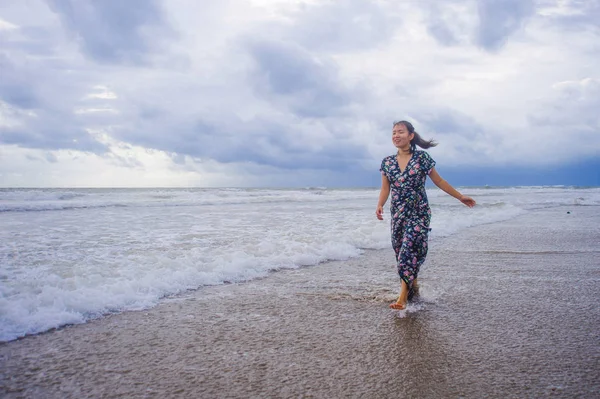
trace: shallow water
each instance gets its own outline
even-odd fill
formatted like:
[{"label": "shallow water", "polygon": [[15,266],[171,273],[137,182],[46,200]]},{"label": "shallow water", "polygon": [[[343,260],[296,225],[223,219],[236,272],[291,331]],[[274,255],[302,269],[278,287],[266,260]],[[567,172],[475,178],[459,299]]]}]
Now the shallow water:
[{"label": "shallow water", "polygon": [[596,303],[600,293],[599,276],[600,211],[598,207],[560,208],[537,210],[509,221],[475,227],[434,242],[421,274],[421,296],[404,312],[391,311],[387,304],[394,300],[398,281],[393,265],[393,251],[368,250],[359,258],[279,272],[251,282],[212,287],[169,299],[150,311],[130,312],[0,345],[0,358],[5,372],[0,383],[6,397],[32,396],[55,397],[324,397],[399,397],[450,398],[596,397],[600,387],[600,312]]}]

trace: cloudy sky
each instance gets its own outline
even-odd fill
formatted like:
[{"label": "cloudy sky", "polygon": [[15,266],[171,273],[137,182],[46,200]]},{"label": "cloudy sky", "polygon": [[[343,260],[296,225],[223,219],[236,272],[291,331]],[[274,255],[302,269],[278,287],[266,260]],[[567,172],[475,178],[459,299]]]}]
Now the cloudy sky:
[{"label": "cloudy sky", "polygon": [[600,185],[600,0],[149,0],[0,0],[0,186],[118,187],[129,186],[378,186],[380,159],[395,152],[390,140],[393,120],[410,119],[425,138],[435,138],[441,145],[429,150],[441,175],[455,185],[516,185],[561,184]]}]

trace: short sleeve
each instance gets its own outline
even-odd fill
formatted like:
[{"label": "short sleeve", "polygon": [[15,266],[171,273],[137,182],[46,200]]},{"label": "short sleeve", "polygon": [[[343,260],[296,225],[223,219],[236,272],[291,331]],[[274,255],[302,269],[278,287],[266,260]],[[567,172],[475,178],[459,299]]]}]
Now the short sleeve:
[{"label": "short sleeve", "polygon": [[389,180],[388,174],[389,170],[389,162],[387,157],[382,160],[381,165],[379,170],[383,176],[387,176]]},{"label": "short sleeve", "polygon": [[420,163],[421,165],[421,170],[422,170],[427,174],[425,175],[429,175],[432,169],[434,168],[436,163],[431,156],[427,152],[423,151],[421,155]]}]

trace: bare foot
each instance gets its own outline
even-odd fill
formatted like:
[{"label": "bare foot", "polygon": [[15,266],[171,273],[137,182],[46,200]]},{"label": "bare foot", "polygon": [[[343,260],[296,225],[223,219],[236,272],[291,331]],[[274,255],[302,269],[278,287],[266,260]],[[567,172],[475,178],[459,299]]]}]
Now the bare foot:
[{"label": "bare foot", "polygon": [[401,283],[401,287],[399,296],[396,302],[388,306],[392,309],[399,310],[405,310],[408,299],[409,289],[408,291],[408,286],[404,280],[402,280]]}]

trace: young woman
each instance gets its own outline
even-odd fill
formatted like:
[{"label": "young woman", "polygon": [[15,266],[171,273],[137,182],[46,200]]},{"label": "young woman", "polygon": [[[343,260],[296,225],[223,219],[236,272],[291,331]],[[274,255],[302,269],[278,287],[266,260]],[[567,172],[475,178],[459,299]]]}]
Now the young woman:
[{"label": "young woman", "polygon": [[426,149],[438,145],[433,141],[423,140],[415,130],[412,124],[406,120],[393,123],[392,140],[394,145],[397,149],[397,153],[383,159],[380,170],[382,174],[382,181],[379,199],[376,211],[376,215],[379,220],[383,220],[383,209],[391,190],[391,238],[397,261],[397,269],[401,279],[401,287],[399,296],[396,302],[389,306],[393,309],[402,310],[406,308],[407,301],[416,287],[419,269],[426,257],[428,246],[428,237],[431,213],[425,189],[425,183],[427,176],[442,190],[469,207],[473,207],[476,203],[472,198],[463,195],[456,190],[439,175],[435,169],[435,162],[426,151],[416,150],[416,146]]}]

